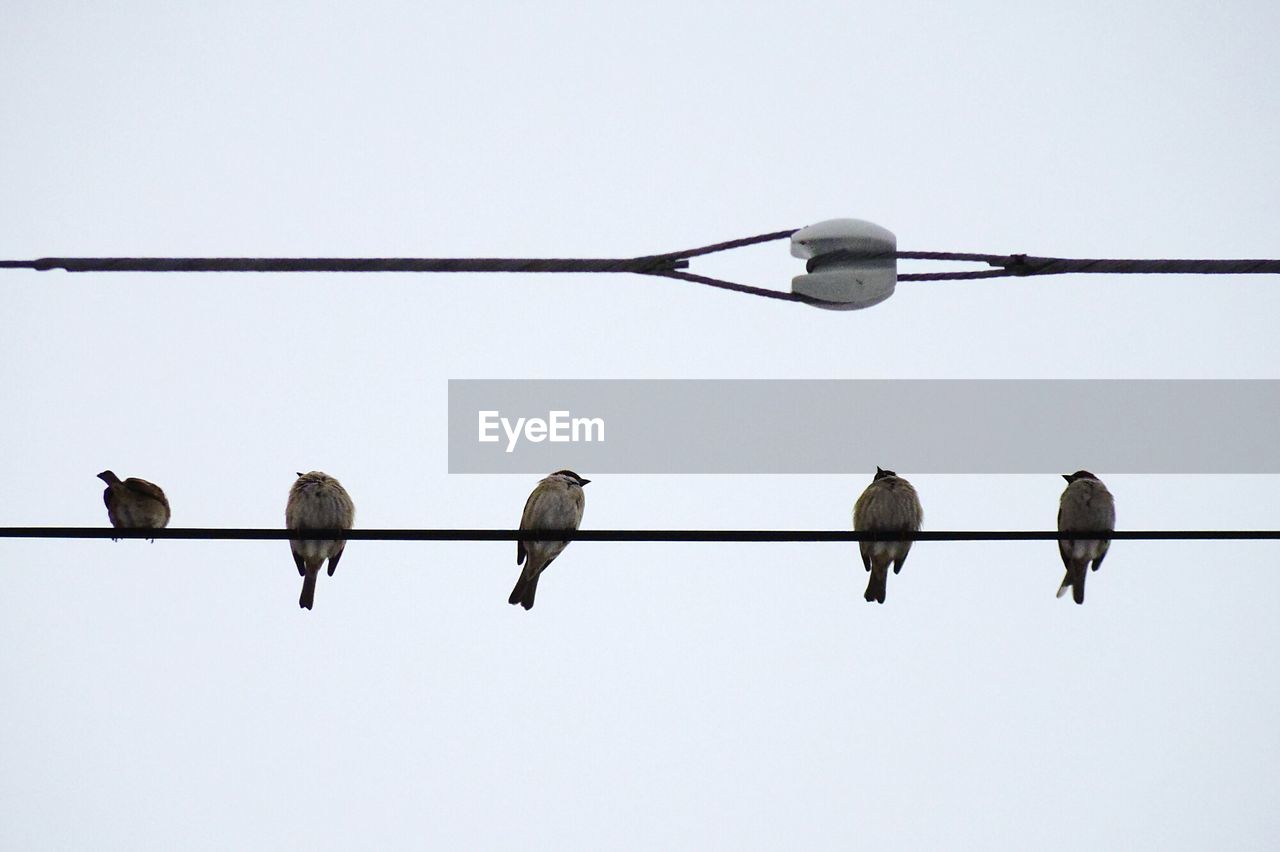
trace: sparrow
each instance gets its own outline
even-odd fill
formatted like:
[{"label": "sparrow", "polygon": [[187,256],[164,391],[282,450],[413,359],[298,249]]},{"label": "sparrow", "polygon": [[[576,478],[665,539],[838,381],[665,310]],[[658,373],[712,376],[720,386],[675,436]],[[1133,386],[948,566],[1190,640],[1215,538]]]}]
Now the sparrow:
[{"label": "sparrow", "polygon": [[[923,519],[922,508],[916,492],[909,482],[894,472],[877,467],[875,476],[856,502],[853,513],[854,531],[919,531]],[[860,541],[859,546],[864,567],[871,575],[864,597],[867,602],[875,601],[882,604],[885,600],[888,568],[891,562],[895,574],[899,572],[913,543],[909,541]]]},{"label": "sparrow", "polygon": [[[1083,469],[1062,477],[1069,483],[1061,495],[1058,517],[1058,532],[1114,531],[1115,513],[1114,499],[1103,483],[1093,474]],[[1092,571],[1098,569],[1107,553],[1110,539],[1062,539],[1058,542],[1061,557],[1067,571],[1056,596],[1060,598],[1071,587],[1075,603],[1084,604],[1086,568],[1092,560]]]},{"label": "sparrow", "polygon": [[[336,479],[322,472],[312,471],[304,474],[299,472],[289,494],[286,509],[286,528],[293,530],[322,529],[351,529],[354,521],[354,505],[348,493]],[[347,542],[342,539],[291,539],[290,544],[297,571],[305,578],[298,606],[308,610],[312,609],[317,578],[321,566],[328,558],[328,574],[332,577]]]},{"label": "sparrow", "polygon": [[165,528],[170,518],[170,506],[162,489],[153,483],[139,478],[129,478],[122,482],[114,472],[108,470],[96,475],[107,484],[103,497],[111,525],[116,528]]},{"label": "sparrow", "polygon": [[[520,524],[520,530],[551,530],[578,529],[582,519],[585,499],[583,489],[590,481],[569,470],[560,470],[542,479],[531,493],[524,508]],[[532,608],[540,575],[567,546],[568,541],[530,541],[518,540],[517,545],[517,564],[524,566],[509,598],[510,605],[519,604],[527,610]]]}]

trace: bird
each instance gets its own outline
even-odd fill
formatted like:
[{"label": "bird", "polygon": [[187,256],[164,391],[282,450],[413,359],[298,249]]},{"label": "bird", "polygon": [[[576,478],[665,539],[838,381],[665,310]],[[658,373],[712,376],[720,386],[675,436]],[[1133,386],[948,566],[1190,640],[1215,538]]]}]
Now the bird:
[{"label": "bird", "polygon": [[[520,530],[551,530],[578,529],[582,519],[585,499],[583,488],[590,481],[569,470],[559,470],[543,478],[535,487],[526,502],[520,524]],[[568,545],[568,541],[554,541],[518,540],[517,545],[517,565],[524,566],[509,598],[509,604],[518,604],[526,610],[533,608],[538,581],[541,574]]]},{"label": "bird", "polygon": [[[354,521],[354,506],[351,498],[338,480],[320,471],[312,471],[307,473],[298,473],[289,493],[286,509],[286,527],[291,530],[326,529],[351,529]],[[299,602],[301,608],[312,609],[317,578],[321,566],[328,558],[328,574],[332,576],[343,553],[346,541],[342,539],[291,539],[290,544],[297,570],[304,580]]]},{"label": "bird", "polygon": [[154,529],[166,527],[171,515],[169,503],[162,489],[150,481],[132,477],[122,481],[113,471],[106,470],[96,476],[108,484],[102,495],[112,527],[126,529]]},{"label": "bird", "polygon": [[[871,531],[884,532],[917,531],[921,528],[923,513],[917,493],[909,482],[892,471],[877,467],[875,476],[856,502],[853,513],[854,531]],[[899,572],[906,559],[912,544],[911,540],[901,541],[860,541],[859,546],[864,567],[871,575],[864,596],[866,602],[885,603],[888,568],[892,562],[894,574]]]},{"label": "bird", "polygon": [[[1082,532],[1113,531],[1115,526],[1115,511],[1114,498],[1103,483],[1091,471],[1079,470],[1074,473],[1062,475],[1068,484],[1061,495],[1058,517],[1058,532]],[[1060,539],[1058,543],[1061,557],[1067,571],[1056,596],[1060,598],[1071,588],[1075,604],[1084,604],[1086,568],[1092,561],[1092,570],[1097,571],[1109,549],[1110,539],[1089,538],[1085,539]]]}]

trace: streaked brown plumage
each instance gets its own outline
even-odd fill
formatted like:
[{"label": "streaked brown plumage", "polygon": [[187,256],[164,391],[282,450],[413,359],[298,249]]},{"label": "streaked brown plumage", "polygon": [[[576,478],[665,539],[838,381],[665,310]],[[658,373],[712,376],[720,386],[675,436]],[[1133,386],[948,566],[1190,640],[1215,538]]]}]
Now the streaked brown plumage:
[{"label": "streaked brown plumage", "polygon": [[[351,529],[354,522],[354,505],[349,495],[337,480],[318,470],[304,474],[300,472],[289,492],[286,510],[286,528],[293,530],[322,529]],[[304,581],[299,602],[300,607],[310,610],[313,605],[317,576],[323,563],[328,559],[328,575],[333,575],[345,547],[346,539],[291,539],[290,544],[296,566]]]},{"label": "streaked brown plumage", "polygon": [[132,477],[122,481],[114,472],[107,470],[97,476],[108,484],[102,495],[112,527],[128,529],[154,529],[166,527],[171,515],[168,500],[160,487],[148,481]]},{"label": "streaked brown plumage", "polygon": [[[1114,531],[1115,513],[1114,499],[1104,484],[1092,473],[1082,470],[1063,477],[1068,483],[1061,496],[1058,517],[1059,532],[1080,532]],[[1110,539],[1068,539],[1059,541],[1060,555],[1066,568],[1066,574],[1056,596],[1061,597],[1071,588],[1075,604],[1083,604],[1088,565],[1092,562],[1092,570],[1097,571],[1109,549]]]},{"label": "streaked brown plumage", "polygon": [[[582,486],[591,482],[568,470],[561,470],[547,476],[539,482],[528,498],[521,519],[520,530],[555,530],[578,529],[583,515],[585,497]],[[524,566],[509,598],[510,605],[518,604],[527,610],[533,607],[539,576],[565,548],[569,542],[561,541],[522,541],[517,542],[517,564]]]},{"label": "streaked brown plumage", "polygon": [[[855,531],[899,532],[920,530],[923,518],[922,508],[916,492],[909,482],[894,473],[878,468],[872,483],[863,491],[854,506],[853,519]],[[871,574],[864,597],[867,602],[885,603],[888,568],[892,563],[894,574],[899,572],[911,548],[912,541],[893,541],[883,542],[861,541],[859,545],[864,568]]]}]

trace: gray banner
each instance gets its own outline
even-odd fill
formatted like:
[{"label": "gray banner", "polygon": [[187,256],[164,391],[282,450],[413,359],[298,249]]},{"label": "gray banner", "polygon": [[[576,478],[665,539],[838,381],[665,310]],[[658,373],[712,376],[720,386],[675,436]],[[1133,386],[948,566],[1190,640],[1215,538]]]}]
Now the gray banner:
[{"label": "gray banner", "polygon": [[544,473],[567,467],[588,475],[602,473],[687,474],[693,473],[810,474],[866,473],[878,466],[913,473],[1062,473],[1084,468],[1101,473],[1280,473],[1280,382],[1259,380],[683,380],[449,380],[449,473]]}]

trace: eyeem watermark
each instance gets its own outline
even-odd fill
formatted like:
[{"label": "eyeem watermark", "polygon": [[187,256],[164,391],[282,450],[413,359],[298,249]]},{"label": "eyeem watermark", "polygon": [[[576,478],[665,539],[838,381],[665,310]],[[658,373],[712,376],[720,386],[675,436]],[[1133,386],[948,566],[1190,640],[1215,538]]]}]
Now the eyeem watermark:
[{"label": "eyeem watermark", "polygon": [[550,410],[546,419],[538,417],[519,417],[514,420],[502,416],[499,410],[480,410],[478,414],[478,442],[483,443],[498,443],[505,437],[506,442],[505,453],[513,453],[521,439],[534,443],[546,441],[554,443],[580,443],[605,442],[605,420],[599,417],[573,417],[568,410]]},{"label": "eyeem watermark", "polygon": [[907,473],[1063,473],[1086,468],[1101,474],[1144,473],[1280,473],[1280,443],[1275,436],[1280,419],[1280,380],[451,380],[448,387],[448,465],[451,473],[542,474],[564,468],[587,473],[686,474],[865,474],[878,466]]}]

